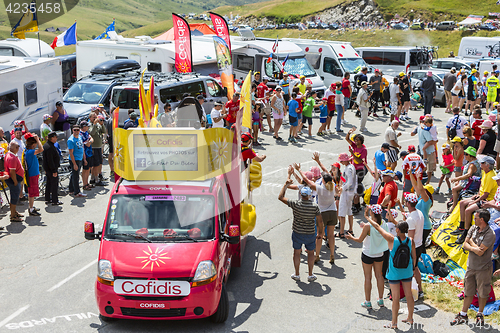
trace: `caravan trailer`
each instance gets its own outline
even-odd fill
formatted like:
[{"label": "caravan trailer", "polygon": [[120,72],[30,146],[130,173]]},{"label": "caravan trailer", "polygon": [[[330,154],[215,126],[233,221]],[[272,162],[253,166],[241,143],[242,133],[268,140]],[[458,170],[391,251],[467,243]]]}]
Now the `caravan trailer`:
[{"label": "caravan trailer", "polygon": [[37,39],[33,38],[20,39],[16,38],[9,38],[5,40],[0,40],[0,56],[10,56],[33,57],[55,57],[55,51],[46,43]]},{"label": "caravan trailer", "polygon": [[42,122],[42,116],[45,114],[52,114],[55,109],[55,103],[62,100],[62,76],[61,63],[59,59],[49,58],[29,58],[14,56],[0,56],[0,121],[5,131],[12,130],[15,120],[24,120],[29,130],[38,130]]}]

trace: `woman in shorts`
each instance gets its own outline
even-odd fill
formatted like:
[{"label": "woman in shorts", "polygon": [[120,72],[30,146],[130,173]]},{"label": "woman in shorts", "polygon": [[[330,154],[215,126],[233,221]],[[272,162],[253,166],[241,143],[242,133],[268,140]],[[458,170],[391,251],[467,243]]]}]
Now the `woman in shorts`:
[{"label": "woman in shorts", "polygon": [[[387,242],[377,230],[368,223],[363,225],[361,234],[357,239],[349,234],[346,235],[346,238],[363,244],[361,257],[364,276],[364,281],[365,301],[360,305],[370,310],[372,307],[371,300],[372,278],[372,271],[374,272],[377,283],[378,296],[377,305],[384,308],[383,296],[384,290],[384,280],[382,272],[384,257],[384,252],[389,249]],[[364,215],[368,221],[375,223],[388,232],[388,228],[382,217],[382,207],[377,204],[366,207]]]},{"label": "woman in shorts", "polygon": [[271,106],[273,115],[274,125],[274,136],[273,136],[276,140],[281,141],[282,139],[278,134],[283,121],[284,115],[286,109],[284,99],[282,92],[282,88],[278,85],[275,90],[275,93],[271,99]]},{"label": "woman in shorts", "polygon": [[[408,297],[406,297],[407,302],[408,314],[407,318],[402,320],[405,323],[413,324],[414,301],[411,290],[411,285],[413,274],[414,263],[416,262],[416,252],[414,243],[411,238],[407,237],[406,234],[408,231],[408,223],[404,221],[397,223],[393,220],[392,214],[386,214],[389,220],[396,225],[397,238],[383,228],[372,219],[368,219],[368,221],[382,236],[388,243],[388,247],[390,251],[389,266],[388,272],[386,277],[389,281],[392,298],[392,323],[384,326],[388,328],[397,329],[397,325],[400,299],[400,284],[402,284],[404,292]],[[405,268],[394,268],[394,257],[400,244],[407,244],[410,249],[409,265]]]},{"label": "woman in shorts", "polygon": [[[337,209],[335,201],[335,197],[336,193],[333,178],[328,172],[322,172],[321,174],[322,182],[319,184],[309,179],[299,170],[303,178],[311,189],[317,193],[317,201],[321,214],[323,220],[323,224],[327,227],[327,238],[330,251],[330,264],[334,265],[334,251],[335,247],[334,230],[338,220],[337,213]],[[320,251],[322,243],[322,239],[318,239],[316,245],[316,255],[315,262],[320,262]]]},{"label": "woman in shorts", "polygon": [[451,91],[452,97],[452,107],[457,107],[461,109],[465,101],[465,97],[464,86],[467,79],[467,75],[462,75],[457,81]]}]

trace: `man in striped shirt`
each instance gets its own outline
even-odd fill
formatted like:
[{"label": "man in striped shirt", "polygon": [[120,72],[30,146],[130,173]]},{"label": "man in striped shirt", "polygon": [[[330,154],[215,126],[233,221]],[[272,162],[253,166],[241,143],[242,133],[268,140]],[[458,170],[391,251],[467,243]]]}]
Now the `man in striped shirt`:
[{"label": "man in striped shirt", "polygon": [[[294,182],[288,178],[277,199],[291,207],[293,212],[292,237],[292,241],[294,250],[293,260],[296,272],[290,277],[298,282],[300,280],[299,269],[302,245],[305,245],[308,255],[308,267],[309,271],[308,282],[314,282],[317,278],[313,273],[314,261],[314,252],[316,244],[316,239],[322,239],[324,234],[324,228],[320,210],[317,204],[311,201],[312,190],[308,187],[304,187],[300,188],[301,200],[292,200],[285,197],[286,188]],[[315,231],[315,220],[316,219],[318,232]]]}]

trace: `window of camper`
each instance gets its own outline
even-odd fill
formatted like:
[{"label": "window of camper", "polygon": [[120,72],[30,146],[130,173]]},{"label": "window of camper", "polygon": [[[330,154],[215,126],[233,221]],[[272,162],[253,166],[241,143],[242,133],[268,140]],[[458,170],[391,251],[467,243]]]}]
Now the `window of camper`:
[{"label": "window of camper", "polygon": [[152,62],[148,62],[148,71],[159,72],[163,71],[161,70],[162,68],[161,63]]},{"label": "window of camper", "polygon": [[37,86],[36,81],[33,81],[28,83],[24,84],[25,103],[25,107],[26,106],[33,104],[37,102]]},{"label": "window of camper", "polygon": [[122,56],[115,56],[115,59],[128,59],[128,57]]},{"label": "window of camper", "polygon": [[243,55],[236,55],[236,69],[249,71],[247,70],[253,70],[254,58],[254,57],[247,56]]},{"label": "window of camper", "polygon": [[19,105],[18,96],[18,91],[16,90],[13,90],[1,93],[0,94],[0,114],[2,114],[15,110],[17,110]]},{"label": "window of camper", "polygon": [[406,54],[405,52],[384,52],[383,64],[382,65],[405,66],[405,62]]},{"label": "window of camper", "polygon": [[362,57],[366,62],[367,63],[371,65],[379,65],[383,64],[384,56],[383,52],[381,51],[363,51]]}]

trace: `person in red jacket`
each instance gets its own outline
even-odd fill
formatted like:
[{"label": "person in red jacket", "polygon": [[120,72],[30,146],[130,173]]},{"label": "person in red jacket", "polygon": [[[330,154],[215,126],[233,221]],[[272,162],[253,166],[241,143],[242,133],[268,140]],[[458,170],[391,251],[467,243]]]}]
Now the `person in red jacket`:
[{"label": "person in red jacket", "polygon": [[227,124],[226,128],[230,129],[231,127],[236,121],[237,112],[239,111],[240,107],[240,99],[239,101],[240,94],[236,91],[233,95],[231,100],[226,103],[225,108],[227,109],[228,113],[226,117]]}]

